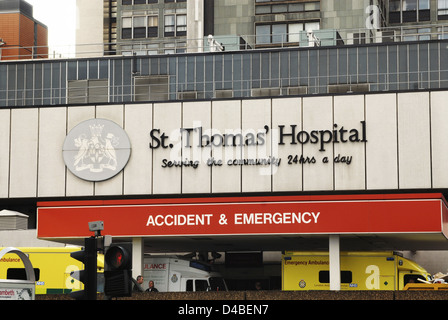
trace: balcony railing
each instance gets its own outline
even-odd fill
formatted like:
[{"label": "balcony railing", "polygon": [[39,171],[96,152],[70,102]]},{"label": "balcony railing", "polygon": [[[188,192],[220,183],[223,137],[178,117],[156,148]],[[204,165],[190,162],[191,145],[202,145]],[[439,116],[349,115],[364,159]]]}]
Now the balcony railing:
[{"label": "balcony railing", "polygon": [[278,48],[354,45],[393,42],[418,41],[448,39],[448,24],[420,24],[418,25],[405,25],[394,27],[386,27],[379,30],[369,29],[354,29],[302,31],[298,33],[278,34],[248,35],[235,36],[231,35],[213,37],[213,42],[207,37],[199,39],[182,38],[166,38],[162,39],[156,38],[121,40],[113,43],[76,44],[70,45],[46,47],[26,47],[0,43],[0,60],[4,61],[28,59],[57,59],[99,57],[114,55],[124,56],[133,55],[153,55],[181,53],[194,53],[216,51],[233,51]]}]

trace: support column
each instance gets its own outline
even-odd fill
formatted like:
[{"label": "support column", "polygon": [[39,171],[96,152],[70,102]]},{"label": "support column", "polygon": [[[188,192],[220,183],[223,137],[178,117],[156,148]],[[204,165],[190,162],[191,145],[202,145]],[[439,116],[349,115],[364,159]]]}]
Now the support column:
[{"label": "support column", "polygon": [[132,271],[132,276],[135,280],[136,279],[138,275],[143,275],[143,254],[144,242],[143,238],[133,238],[132,243],[132,264],[133,268]]},{"label": "support column", "polygon": [[341,286],[340,258],[340,246],[339,235],[329,235],[329,256],[330,278],[330,290],[336,291],[340,290]]}]

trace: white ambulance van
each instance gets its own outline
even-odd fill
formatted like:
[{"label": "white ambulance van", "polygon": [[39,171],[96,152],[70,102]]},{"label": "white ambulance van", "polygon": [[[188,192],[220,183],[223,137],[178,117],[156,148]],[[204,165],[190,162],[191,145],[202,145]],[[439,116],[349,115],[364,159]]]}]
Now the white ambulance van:
[{"label": "white ambulance van", "polygon": [[154,287],[160,292],[175,292],[198,291],[227,291],[227,287],[223,277],[212,269],[212,265],[196,260],[188,260],[173,256],[152,256],[144,258],[144,273],[143,271],[144,282],[142,286],[145,291],[148,287],[148,284],[151,279],[154,283]]}]

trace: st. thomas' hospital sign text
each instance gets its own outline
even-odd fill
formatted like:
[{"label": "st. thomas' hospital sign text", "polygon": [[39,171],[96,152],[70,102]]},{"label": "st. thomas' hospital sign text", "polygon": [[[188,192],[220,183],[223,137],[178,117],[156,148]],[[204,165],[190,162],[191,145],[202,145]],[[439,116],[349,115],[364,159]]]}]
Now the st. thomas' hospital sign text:
[{"label": "st. thomas' hospital sign text", "polygon": [[[286,144],[299,146],[308,144],[314,145],[320,153],[325,152],[330,144],[363,143],[367,142],[366,121],[360,121],[358,127],[350,128],[334,123],[332,129],[310,130],[300,130],[298,125],[280,125],[272,129],[267,125],[257,130],[227,130],[223,133],[213,129],[205,129],[200,125],[188,128],[180,128],[169,133],[165,132],[158,128],[154,128],[150,132],[149,149],[171,149],[170,158],[163,158],[161,166],[165,168],[176,167],[188,167],[197,168],[201,162],[209,166],[236,165],[264,165],[279,166],[282,160],[278,155],[278,147]],[[351,164],[353,155],[336,155],[330,159],[328,155],[324,155],[321,159],[317,159],[317,153],[306,155],[299,152],[295,154],[288,154],[286,160],[288,164],[311,164],[321,161],[325,164],[329,162]],[[247,148],[247,155],[237,157],[236,153],[241,155],[242,148]],[[210,155],[209,149],[213,149],[213,156]]]}]

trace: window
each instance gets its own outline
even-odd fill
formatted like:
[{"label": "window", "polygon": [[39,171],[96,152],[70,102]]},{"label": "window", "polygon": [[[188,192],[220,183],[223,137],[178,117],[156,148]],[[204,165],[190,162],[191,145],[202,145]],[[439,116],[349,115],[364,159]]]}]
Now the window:
[{"label": "window", "polygon": [[414,22],[418,21],[417,18],[417,0],[403,0],[402,5],[402,22]]},{"label": "window", "polygon": [[319,30],[319,22],[308,22],[306,23],[293,23],[285,24],[287,23],[273,24],[260,24],[256,26],[256,45],[270,44],[293,43],[299,42],[300,37],[300,33],[305,30]]},{"label": "window", "polygon": [[68,81],[68,96],[67,100],[69,104],[85,103],[108,102],[109,98],[108,87],[108,79],[99,79],[97,80],[78,80]]},{"label": "window", "polygon": [[[7,275],[6,279],[11,280],[27,280],[27,277],[25,268],[8,268],[7,271]],[[38,281],[39,281],[40,277],[40,269],[36,268],[34,268],[35,280]]]},{"label": "window", "polygon": [[135,77],[134,80],[134,101],[161,101],[168,100],[168,81],[169,77],[165,75],[153,75],[155,76]]},{"label": "window", "polygon": [[288,11],[288,6],[286,5],[275,5],[273,6],[272,7],[272,13],[283,13]]},{"label": "window", "polygon": [[438,27],[437,29],[438,35],[438,39],[443,40],[444,40],[448,39],[448,28],[444,27]]},{"label": "window", "polygon": [[353,33],[353,44],[365,44],[366,42],[366,33]]},{"label": "window", "polygon": [[419,0],[418,13],[419,17],[419,21],[430,21],[430,0]]},{"label": "window", "polygon": [[422,41],[427,40],[431,40],[431,28],[419,28],[417,31],[419,35],[419,40]]},{"label": "window", "polygon": [[123,18],[122,19],[122,38],[125,39],[131,39],[132,37],[132,17],[125,17]]},{"label": "window", "polygon": [[207,280],[195,280],[195,291],[207,291],[208,289],[208,284]]},{"label": "window", "polygon": [[181,9],[183,10],[179,10],[176,12],[171,12],[174,10],[169,10],[169,13],[165,15],[164,19],[164,35],[167,36],[184,36],[186,35],[187,25],[187,18],[185,10]]},{"label": "window", "polygon": [[271,36],[271,26],[269,25],[260,25],[256,26],[256,43],[259,44],[267,44],[271,43],[270,34]]},{"label": "window", "polygon": [[143,16],[133,17],[134,21],[133,27],[134,29],[134,33],[133,38],[146,38],[146,17]]},{"label": "window", "polygon": [[405,274],[403,280],[404,280],[404,284],[402,285],[406,285],[408,283],[422,283],[417,279],[426,280],[423,276],[419,275],[411,274]]},{"label": "window", "polygon": [[389,22],[392,23],[400,23],[401,19],[401,12],[400,14],[401,8],[401,0],[391,0],[389,4]]},{"label": "window", "polygon": [[272,43],[283,43],[287,41],[287,25],[285,24],[276,24],[272,26]]},{"label": "window", "polygon": [[402,37],[403,41],[415,41],[420,40],[418,41],[430,40],[431,36],[431,28],[420,28],[418,29],[404,29],[402,33]]},{"label": "window", "polygon": [[[341,283],[351,283],[352,281],[352,272],[350,271],[341,271]],[[330,281],[330,276],[329,271],[320,271],[319,274],[319,282],[322,283],[329,283]]]},{"label": "window", "polygon": [[420,0],[419,3],[419,10],[428,10],[430,9],[430,5],[429,1],[431,0]]},{"label": "window", "polygon": [[438,0],[438,6],[437,10],[438,14],[438,20],[448,20],[448,0]]},{"label": "window", "polygon": [[181,42],[177,41],[173,43],[166,43],[164,44],[164,48],[163,50],[164,54],[184,53],[186,52],[186,42]]},{"label": "window", "polygon": [[226,287],[224,279],[220,277],[211,277],[210,279],[209,277],[210,285],[210,290],[213,291],[225,291],[226,289]]},{"label": "window", "polygon": [[271,13],[271,6],[256,6],[255,9],[255,13],[258,14],[267,14]]},{"label": "window", "polygon": [[[207,280],[186,280],[186,291],[207,291],[208,289],[208,285]],[[194,288],[193,285],[193,281],[194,281]]]},{"label": "window", "polygon": [[300,34],[301,31],[303,31],[304,27],[305,26],[301,23],[292,23],[294,24],[289,24],[289,42],[299,42]]},{"label": "window", "polygon": [[192,292],[194,290],[193,285],[193,280],[187,280],[186,283],[186,291],[188,292]]},{"label": "window", "polygon": [[391,0],[389,3],[389,23],[404,23],[409,22],[430,21],[430,0]]},{"label": "window", "polygon": [[177,15],[176,18],[176,34],[179,35],[186,35],[187,27],[187,16],[185,15]]},{"label": "window", "polygon": [[417,9],[417,0],[402,0],[403,6],[403,10],[406,11],[416,11]]},{"label": "window", "polygon": [[319,22],[309,22],[304,24],[304,27],[306,31],[313,31],[318,30],[320,29],[320,25]]},{"label": "window", "polygon": [[158,35],[158,17],[156,16],[148,16],[147,19],[147,37],[157,37]]},{"label": "window", "polygon": [[154,37],[158,37],[158,16],[154,15],[144,15],[140,16],[122,17],[122,39],[137,39]]},{"label": "window", "polygon": [[276,1],[266,0],[261,1],[257,0],[255,8],[255,13],[260,15],[265,14],[290,13],[297,12],[316,11],[320,11],[320,2],[310,2],[302,3],[304,2],[297,3],[297,1],[282,1],[285,3],[279,4],[275,4]]},{"label": "window", "polygon": [[165,36],[174,36],[175,26],[175,16],[173,15],[166,15],[165,18]]},{"label": "window", "polygon": [[122,5],[132,5],[147,4],[158,3],[158,0],[122,0]]}]

